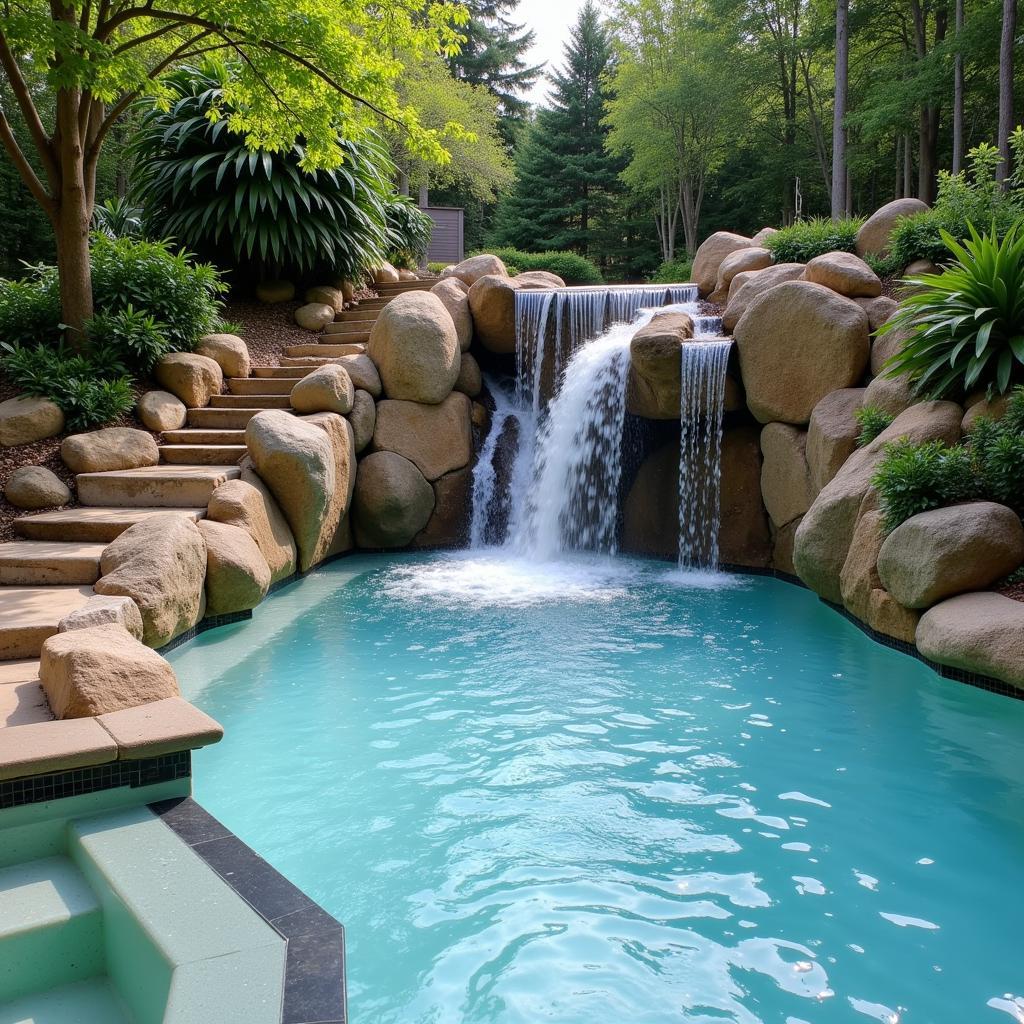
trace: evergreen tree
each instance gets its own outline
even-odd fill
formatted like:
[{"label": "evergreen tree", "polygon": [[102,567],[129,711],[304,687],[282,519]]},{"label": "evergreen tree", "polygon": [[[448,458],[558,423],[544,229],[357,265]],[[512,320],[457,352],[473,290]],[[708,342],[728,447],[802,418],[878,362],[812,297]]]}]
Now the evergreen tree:
[{"label": "evergreen tree", "polygon": [[581,11],[570,42],[566,44],[564,68],[551,75],[549,105],[540,109],[517,154],[517,181],[511,193],[499,204],[494,235],[500,242],[529,250],[572,250],[606,263],[601,244],[612,199],[622,189],[618,177],[625,163],[607,152],[605,145],[608,131],[603,122],[608,94],[604,79],[612,61],[611,39],[592,0],[588,0]]}]

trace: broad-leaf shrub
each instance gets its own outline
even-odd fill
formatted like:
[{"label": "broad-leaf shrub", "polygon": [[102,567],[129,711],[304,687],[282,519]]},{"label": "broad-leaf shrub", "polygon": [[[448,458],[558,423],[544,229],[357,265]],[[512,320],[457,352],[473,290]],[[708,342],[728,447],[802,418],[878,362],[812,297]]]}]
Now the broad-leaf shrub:
[{"label": "broad-leaf shrub", "polygon": [[650,282],[659,284],[684,283],[691,281],[692,271],[692,263],[687,257],[681,257],[673,260],[663,262],[659,268],[651,275]]},{"label": "broad-leaf shrub", "polygon": [[559,251],[541,252],[527,252],[512,248],[503,247],[486,251],[496,255],[504,262],[509,272],[543,271],[555,274],[560,277],[568,284],[602,284],[603,280],[600,270],[592,261],[576,253]]},{"label": "broad-leaf shrub", "polygon": [[908,335],[899,351],[885,364],[888,377],[907,374],[920,395],[936,399],[982,387],[993,393],[1005,393],[1013,383],[1024,379],[1024,235],[1017,223],[1000,238],[995,227],[983,236],[970,224],[970,238],[962,245],[944,230],[941,234],[949,252],[956,258],[939,273],[910,279],[915,291],[904,297],[897,312],[879,330],[881,336],[897,329]]},{"label": "broad-leaf shrub", "polygon": [[388,260],[395,266],[410,269],[416,269],[427,250],[433,229],[433,221],[430,216],[421,210],[412,198],[402,195],[396,195],[386,205],[386,217],[390,248]]},{"label": "broad-leaf shrub", "polygon": [[864,221],[858,217],[834,221],[824,218],[812,218],[807,220],[799,221],[770,235],[761,244],[770,251],[776,263],[805,263],[816,257],[832,251],[854,252],[857,233]]}]

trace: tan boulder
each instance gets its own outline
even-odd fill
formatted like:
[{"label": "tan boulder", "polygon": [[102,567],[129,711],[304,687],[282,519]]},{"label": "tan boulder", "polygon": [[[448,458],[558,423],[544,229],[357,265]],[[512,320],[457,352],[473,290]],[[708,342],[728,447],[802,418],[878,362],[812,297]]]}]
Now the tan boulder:
[{"label": "tan boulder", "polygon": [[497,354],[511,354],[515,352],[516,334],[515,309],[515,293],[522,286],[507,277],[488,275],[479,279],[471,286],[468,298],[473,320],[475,336],[486,349]]},{"label": "tan boulder", "polygon": [[886,256],[889,250],[890,237],[899,220],[927,210],[929,206],[920,200],[912,198],[898,199],[883,206],[868,218],[858,231],[856,239],[856,253],[862,257],[867,255]]},{"label": "tan boulder", "polygon": [[870,351],[867,314],[854,302],[818,284],[790,280],[763,293],[749,305],[734,330],[748,407],[761,423],[777,421],[800,425],[807,424],[815,405],[828,393],[857,384],[868,362]]},{"label": "tan boulder", "polygon": [[536,270],[519,273],[513,279],[520,288],[535,289],[542,289],[562,288],[566,286],[564,279],[557,275],[546,271]]},{"label": "tan boulder", "polygon": [[867,407],[871,406],[895,416],[911,406],[916,400],[912,386],[906,374],[894,378],[883,375],[874,378],[865,390],[863,405]]},{"label": "tan boulder", "polygon": [[901,350],[908,336],[908,331],[897,329],[875,337],[872,342],[870,369],[872,376],[883,376],[886,372],[885,364]]},{"label": "tan boulder", "polygon": [[331,306],[337,314],[345,309],[346,297],[343,288],[329,285],[319,285],[307,289],[304,295],[306,303],[317,303]]},{"label": "tan boulder", "polygon": [[366,354],[355,353],[339,357],[334,362],[345,369],[349,376],[355,389],[367,392],[374,398],[379,398],[382,393],[382,382],[376,366],[372,359]]},{"label": "tan boulder", "polygon": [[715,290],[720,266],[727,256],[736,251],[753,247],[751,239],[730,232],[720,231],[712,234],[698,247],[692,266],[691,277],[698,286],[699,292],[702,297],[708,296]]},{"label": "tan boulder", "polygon": [[40,397],[26,396],[17,396],[0,403],[0,447],[10,447],[33,443],[56,435],[64,431],[65,417],[60,408],[53,402]]},{"label": "tan boulder", "polygon": [[771,566],[775,571],[796,577],[793,561],[793,550],[796,531],[802,518],[798,518],[780,528],[772,528],[772,553]]},{"label": "tan boulder", "polygon": [[1017,569],[1024,561],[1024,530],[1018,517],[1010,508],[992,502],[980,501],[929,510],[912,516],[891,532],[881,547],[877,568],[883,586],[905,607],[919,609],[927,608],[946,598],[964,592],[985,589]]},{"label": "tan boulder", "polygon": [[244,530],[257,546],[268,566],[271,586],[295,573],[297,556],[294,538],[279,506],[269,489],[252,469],[244,470],[242,479],[226,481],[213,492],[207,510],[207,520],[213,523],[224,524]]},{"label": "tan boulder", "polygon": [[831,289],[841,295],[851,298],[863,297],[872,298],[881,296],[881,281],[864,261],[852,253],[836,251],[820,255],[809,261],[805,268],[804,279]]},{"label": "tan boulder", "polygon": [[1004,394],[989,400],[982,397],[973,402],[968,399],[968,406],[962,422],[962,429],[965,434],[972,432],[979,420],[984,418],[996,421],[1001,420],[1009,407],[1010,394]]},{"label": "tan boulder", "polygon": [[782,283],[802,278],[805,265],[797,263],[786,263],[771,266],[759,271],[746,273],[733,279],[735,288],[731,287],[726,307],[723,313],[723,330],[733,331],[748,306],[762,294]]},{"label": "tan boulder", "polygon": [[351,378],[345,368],[336,364],[326,364],[318,367],[300,380],[293,386],[290,397],[292,408],[301,413],[332,412],[344,415],[349,413],[353,406],[355,391]]},{"label": "tan boulder", "polygon": [[131,598],[126,596],[115,596],[95,595],[87,600],[83,605],[63,617],[58,624],[58,633],[107,625],[116,625],[124,629],[139,641],[143,640],[144,626],[139,608]]},{"label": "tan boulder", "polygon": [[761,475],[761,490],[765,505],[773,525],[777,528],[782,527],[804,514],[810,506],[817,492],[812,485],[806,455],[807,433],[789,425],[780,423],[770,423],[763,428],[760,438],[762,456]]},{"label": "tan boulder", "polygon": [[353,523],[355,538],[360,547],[372,549],[402,547],[411,542],[427,525],[436,504],[434,490],[413,463],[402,456],[390,451],[378,451],[367,456],[359,462],[353,505]]},{"label": "tan boulder", "polygon": [[772,265],[773,259],[768,249],[752,246],[751,247],[738,249],[725,257],[719,265],[715,290],[709,298],[711,302],[721,303],[726,301],[729,295],[731,282],[738,273],[764,270]]},{"label": "tan boulder", "polygon": [[654,315],[649,323],[636,332],[630,343],[630,366],[627,380],[626,405],[628,413],[648,418],[678,420],[680,415],[681,367],[681,349],[684,342],[694,337],[694,322],[688,314],[667,312]]},{"label": "tan boulder", "polygon": [[352,409],[348,415],[349,422],[352,426],[355,450],[357,454],[362,452],[370,443],[372,439],[376,420],[376,403],[368,392],[360,389],[355,391]]},{"label": "tan boulder", "polygon": [[930,260],[924,259],[921,259],[910,262],[903,270],[902,277],[906,279],[929,275],[937,274],[941,271],[941,267]]},{"label": "tan boulder", "polygon": [[119,625],[102,625],[53,635],[43,643],[39,671],[41,683],[54,715],[59,719],[92,717],[179,695],[180,691],[174,671],[166,660],[140,642]]},{"label": "tan boulder", "polygon": [[207,356],[217,362],[226,377],[244,378],[249,376],[251,369],[251,362],[248,347],[241,337],[226,333],[213,333],[202,336],[194,350],[199,354]]},{"label": "tan boulder", "polygon": [[325,514],[325,522],[338,522],[326,554],[331,556],[349,549],[347,516],[350,509],[355,484],[356,458],[353,429],[347,419],[339,414],[323,412],[304,416],[304,420],[316,426],[327,434],[330,440],[335,463],[335,476],[337,484],[332,501]]},{"label": "tan boulder", "polygon": [[995,678],[1014,686],[1024,687],[1024,603],[993,593],[972,593],[954,597],[938,604],[923,615],[917,628],[916,641],[919,651],[926,657],[939,664]]},{"label": "tan boulder", "polygon": [[155,375],[157,382],[183,402],[188,408],[201,408],[208,405],[212,396],[220,393],[223,385],[223,373],[218,363],[209,357],[193,353],[176,352],[164,356],[156,366]]},{"label": "tan boulder", "polygon": [[855,414],[862,406],[866,390],[862,388],[847,388],[832,392],[819,401],[813,410],[808,430],[806,453],[812,486],[816,494],[829,483],[856,448],[856,442],[861,429]]},{"label": "tan boulder", "polygon": [[840,575],[847,557],[862,503],[867,502],[865,511],[877,497],[871,482],[887,443],[903,438],[915,443],[936,439],[950,445],[959,440],[962,410],[953,402],[924,402],[910,407],[871,443],[853,452],[834,477],[820,492],[804,517],[796,535],[794,563],[800,578],[814,591],[834,603],[841,603]]},{"label": "tan boulder", "polygon": [[434,509],[426,526],[414,537],[413,546],[427,548],[459,548],[468,546],[472,500],[472,470],[467,467],[439,477],[432,485],[435,497]]},{"label": "tan boulder", "polygon": [[386,400],[378,403],[372,446],[374,451],[386,450],[397,453],[412,462],[428,481],[433,481],[441,476],[466,466],[472,457],[471,404],[466,395],[455,392],[438,405],[425,405],[407,401]]},{"label": "tan boulder", "polygon": [[68,487],[50,470],[40,466],[23,466],[14,470],[9,477],[4,489],[4,498],[14,507],[26,510],[35,510],[58,507],[66,504],[71,498],[71,493]]},{"label": "tan boulder", "polygon": [[397,296],[382,309],[371,331],[368,354],[378,369],[387,398],[432,404],[440,403],[450,394],[459,375],[461,351],[453,321],[442,301],[431,292],[413,291]]},{"label": "tan boulder", "polygon": [[271,570],[259,547],[247,531],[229,524],[203,519],[197,524],[206,544],[207,554],[206,594],[208,615],[224,615],[248,610],[259,604],[265,598],[271,583]]},{"label": "tan boulder", "polygon": [[431,288],[431,292],[439,298],[451,317],[455,327],[459,343],[460,350],[464,353],[469,350],[473,335],[473,322],[468,299],[468,287],[460,278],[450,277],[440,281]]},{"label": "tan boulder", "polygon": [[389,284],[396,283],[400,280],[398,272],[396,268],[391,264],[386,262],[372,270],[371,274],[374,284]]},{"label": "tan boulder", "polygon": [[398,268],[399,280],[403,282],[414,281],[419,279],[416,273],[406,268]]},{"label": "tan boulder", "polygon": [[891,318],[898,308],[898,302],[887,296],[880,295],[872,297],[858,297],[853,300],[867,313],[870,328],[873,333]]},{"label": "tan boulder", "polygon": [[873,629],[905,642],[913,643],[918,617],[917,613],[903,607],[884,589],[877,571],[878,556],[885,538],[882,513],[872,510],[861,515],[854,530],[849,550],[840,575],[840,589],[843,604],[848,611]]},{"label": "tan boulder", "polygon": [[102,472],[137,468],[156,465],[160,460],[159,448],[153,436],[146,431],[121,427],[111,427],[85,433],[71,435],[65,438],[61,445],[61,458],[72,472],[79,473]]},{"label": "tan boulder", "polygon": [[501,259],[488,253],[470,257],[455,265],[445,269],[442,274],[442,278],[456,277],[470,287],[483,277],[488,276],[508,277],[505,265]]},{"label": "tan boulder", "polygon": [[481,393],[483,386],[482,374],[476,359],[469,352],[464,352],[461,357],[460,370],[455,385],[454,390],[473,398],[477,397]]},{"label": "tan boulder", "polygon": [[318,333],[335,320],[335,310],[330,304],[318,302],[311,302],[303,305],[295,310],[294,317],[296,324],[304,329]]},{"label": "tan boulder", "polygon": [[756,246],[760,246],[769,238],[774,234],[778,233],[778,229],[766,226],[758,231],[751,239],[751,242]]},{"label": "tan boulder", "polygon": [[271,304],[283,303],[292,301],[295,295],[295,286],[291,282],[280,280],[262,281],[256,288],[256,296],[259,302]]},{"label": "tan boulder", "polygon": [[206,566],[205,544],[197,526],[191,519],[176,513],[153,515],[131,526],[105,548],[101,557],[101,577],[93,587],[98,594],[131,597],[139,607],[144,625],[143,640],[149,647],[160,647],[196,624],[202,615]]},{"label": "tan boulder", "polygon": [[137,406],[137,415],[144,425],[150,430],[157,432],[180,429],[185,425],[187,418],[187,409],[184,403],[168,391],[154,390],[145,393],[139,400]]}]

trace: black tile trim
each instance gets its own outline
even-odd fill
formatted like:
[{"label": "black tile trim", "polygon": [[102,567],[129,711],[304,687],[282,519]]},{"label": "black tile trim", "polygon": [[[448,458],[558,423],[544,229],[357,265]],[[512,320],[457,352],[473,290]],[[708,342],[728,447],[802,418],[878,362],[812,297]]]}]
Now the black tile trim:
[{"label": "black tile trim", "polygon": [[266,922],[287,941],[281,1024],[346,1024],[348,1017],[343,926],[189,796],[151,804],[149,808]]},{"label": "black tile trim", "polygon": [[179,751],[152,758],[117,760],[98,765],[44,774],[24,776],[0,782],[0,810],[71,797],[80,796],[116,788],[129,787],[135,788],[190,778],[191,772],[191,757],[189,751]]},{"label": "black tile trim", "polygon": [[213,616],[209,616],[156,650],[159,654],[165,654],[190,641],[208,630],[239,622],[247,621],[252,619],[252,609],[238,612]]}]

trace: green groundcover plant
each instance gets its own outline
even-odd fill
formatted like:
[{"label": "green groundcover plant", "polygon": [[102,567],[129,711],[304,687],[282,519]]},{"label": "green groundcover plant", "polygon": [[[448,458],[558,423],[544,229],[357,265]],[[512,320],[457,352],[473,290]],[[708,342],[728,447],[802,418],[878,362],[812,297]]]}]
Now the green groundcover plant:
[{"label": "green groundcover plant", "polygon": [[663,262],[650,278],[651,283],[662,284],[689,282],[692,274],[692,261],[684,257]]},{"label": "green groundcover plant", "polygon": [[969,224],[969,239],[962,244],[944,230],[941,238],[955,259],[940,272],[910,279],[914,290],[904,297],[897,312],[878,332],[881,336],[898,330],[906,336],[901,348],[886,364],[887,376],[907,375],[921,396],[937,399],[985,387],[989,395],[1005,393],[1013,384],[1024,379],[1024,235],[1019,221],[1000,237],[995,224],[984,236]]},{"label": "green groundcover plant", "polygon": [[854,252],[857,233],[864,220],[859,218],[852,218],[835,221],[825,218],[812,218],[797,222],[770,235],[761,244],[771,252],[776,263],[805,263],[818,256],[833,251]]},{"label": "green groundcover plant", "polygon": [[855,417],[861,429],[856,442],[858,447],[864,447],[881,434],[894,421],[894,416],[874,405],[866,405],[856,411]]},{"label": "green groundcover plant", "polygon": [[539,252],[529,252],[507,247],[486,250],[502,259],[510,273],[534,271],[545,271],[555,274],[571,285],[592,284],[601,284],[603,280],[600,270],[592,261],[576,253],[559,251]]}]

